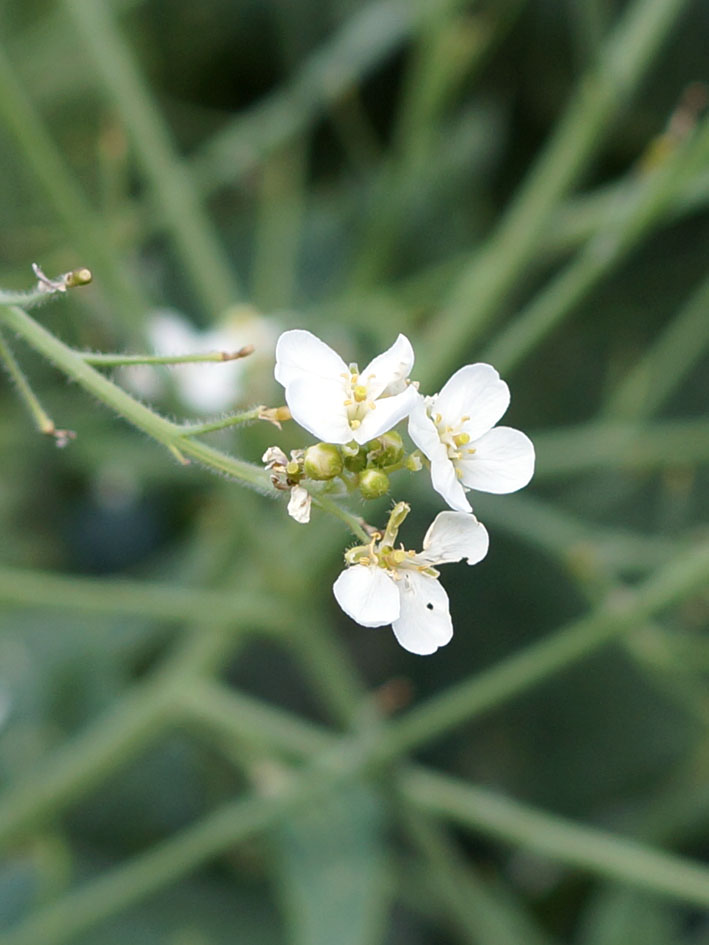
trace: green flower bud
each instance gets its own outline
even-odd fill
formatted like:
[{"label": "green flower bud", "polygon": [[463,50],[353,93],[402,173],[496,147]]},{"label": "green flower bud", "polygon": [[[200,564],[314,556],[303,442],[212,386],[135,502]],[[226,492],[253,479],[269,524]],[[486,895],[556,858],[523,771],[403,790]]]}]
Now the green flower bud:
[{"label": "green flower bud", "polygon": [[336,445],[322,442],[308,448],[305,452],[304,461],[304,473],[307,478],[320,481],[330,480],[340,475],[343,469],[343,462],[341,454]]},{"label": "green flower bud", "polygon": [[362,447],[355,453],[346,455],[345,458],[344,464],[347,470],[351,472],[361,472],[365,468],[367,461],[366,449]]},{"label": "green flower bud", "polygon": [[389,478],[385,473],[378,469],[370,468],[365,470],[360,474],[359,481],[359,488],[364,499],[375,499],[387,493],[389,489]]},{"label": "green flower bud", "polygon": [[367,444],[369,451],[367,455],[369,463],[380,467],[384,467],[396,464],[401,460],[404,454],[404,445],[401,435],[395,431],[389,431]]}]

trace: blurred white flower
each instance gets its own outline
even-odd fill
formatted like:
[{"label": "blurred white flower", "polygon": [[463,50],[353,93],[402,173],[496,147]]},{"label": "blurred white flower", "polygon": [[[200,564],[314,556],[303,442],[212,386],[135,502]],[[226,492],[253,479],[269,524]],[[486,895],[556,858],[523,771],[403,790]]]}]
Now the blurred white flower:
[{"label": "blurred white flower", "polygon": [[438,573],[433,566],[467,559],[469,565],[480,562],[487,553],[489,541],[486,528],[470,513],[444,511],[438,515],[426,533],[421,553],[394,548],[375,539],[370,546],[353,549],[355,556],[350,566],[339,575],[332,589],[339,605],[354,620],[364,627],[378,627],[390,624],[400,645],[410,652],[426,656],[449,642],[453,634],[447,594],[438,581]]},{"label": "blurred white flower", "polygon": [[300,425],[324,442],[335,444],[365,443],[388,431],[409,414],[418,396],[416,388],[406,381],[415,361],[411,343],[401,333],[390,348],[370,362],[361,373],[355,365],[348,367],[336,352],[310,332],[303,330],[290,330],[282,334],[277,342],[275,377],[285,388],[286,401],[293,417]]},{"label": "blurred white flower", "polygon": [[[177,312],[165,309],[155,311],[149,321],[146,333],[153,352],[159,355],[174,356],[222,351],[232,353],[247,345],[254,345],[254,352],[246,358],[231,361],[198,363],[179,365],[170,368],[178,394],[185,406],[197,413],[217,413],[232,408],[246,396],[252,402],[258,396],[246,389],[246,381],[272,363],[278,331],[277,326],[251,306],[242,305],[231,307],[220,321],[207,331],[199,331]],[[157,397],[163,388],[155,368],[137,366],[124,369],[123,374],[130,386],[146,397]]]},{"label": "blurred white flower", "polygon": [[500,494],[513,492],[525,486],[530,480],[534,471],[535,456],[533,444],[525,434],[515,429],[495,425],[504,414],[510,402],[509,389],[494,368],[487,364],[479,363],[460,368],[448,381],[439,394],[432,397],[420,397],[409,417],[409,435],[430,461],[433,487],[454,510],[470,513],[471,507],[465,493],[471,489]]}]

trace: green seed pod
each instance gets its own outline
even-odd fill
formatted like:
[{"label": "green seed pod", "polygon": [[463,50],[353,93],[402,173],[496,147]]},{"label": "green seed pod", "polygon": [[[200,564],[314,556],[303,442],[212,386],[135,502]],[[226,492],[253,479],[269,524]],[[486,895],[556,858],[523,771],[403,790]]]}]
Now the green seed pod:
[{"label": "green seed pod", "polygon": [[330,480],[340,475],[343,469],[343,459],[336,445],[322,442],[308,448],[305,452],[304,461],[304,473],[307,478],[320,481]]},{"label": "green seed pod", "polygon": [[386,494],[389,489],[389,478],[385,473],[378,469],[370,468],[365,470],[360,474],[359,481],[359,488],[364,499],[376,499]]},{"label": "green seed pod", "polygon": [[367,453],[369,463],[379,467],[386,467],[400,462],[404,455],[404,446],[402,438],[398,432],[394,431],[389,431],[367,444],[369,452]]}]

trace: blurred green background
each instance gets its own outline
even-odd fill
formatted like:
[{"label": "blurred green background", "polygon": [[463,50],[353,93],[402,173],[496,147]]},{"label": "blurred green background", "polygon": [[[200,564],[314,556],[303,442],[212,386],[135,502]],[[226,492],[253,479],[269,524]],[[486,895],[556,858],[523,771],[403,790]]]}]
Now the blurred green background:
[{"label": "blurred green background", "polygon": [[[657,570],[688,567],[707,530],[709,437],[709,126],[706,116],[709,7],[703,0],[480,0],[205,0],[28,0],[0,3],[0,286],[27,289],[34,260],[49,274],[89,265],[95,283],[36,313],[40,321],[70,345],[98,351],[148,351],[156,312],[179,313],[197,334],[221,325],[226,313],[268,339],[224,409],[283,402],[272,376],[272,339],[286,327],[306,327],[361,365],[405,331],[417,352],[415,375],[431,393],[461,364],[490,359],[510,385],[513,403],[504,421],[529,433],[538,448],[538,476],[519,496],[474,496],[474,509],[491,533],[491,552],[480,566],[443,572],[457,634],[435,657],[417,658],[400,649],[389,630],[363,630],[341,614],[330,593],[350,535],[320,512],[306,529],[286,518],[284,506],[192,465],[184,469],[18,342],[14,350],[50,415],[78,435],[63,451],[36,433],[5,376],[0,381],[0,843],[0,943],[103,945],[319,944],[686,945],[709,943],[709,870],[697,875],[696,893],[662,892],[665,862],[642,892],[631,868],[567,836],[566,855],[541,855],[522,825],[501,841],[471,794],[472,831],[406,798],[398,762],[361,771],[351,759],[385,724],[484,674],[491,693],[412,743],[412,757],[437,771],[548,812],[700,861],[709,857],[709,666],[707,577],[690,583],[666,612],[639,615],[614,642],[509,684],[485,673],[571,622],[612,609],[636,585],[649,601]],[[329,728],[355,772],[318,795],[317,762],[300,802],[269,821],[272,799],[289,788],[319,736],[303,751],[280,715],[272,738],[263,703]],[[215,435],[213,443],[255,464],[273,442],[287,449],[305,444],[301,432],[262,425]],[[175,370],[157,368],[152,383],[119,371],[115,376],[171,416],[196,417]],[[403,536],[414,548],[441,505],[422,475],[395,480],[392,495],[414,505]],[[210,828],[203,855],[179,839],[203,822]],[[353,509],[381,525],[389,499]]]}]

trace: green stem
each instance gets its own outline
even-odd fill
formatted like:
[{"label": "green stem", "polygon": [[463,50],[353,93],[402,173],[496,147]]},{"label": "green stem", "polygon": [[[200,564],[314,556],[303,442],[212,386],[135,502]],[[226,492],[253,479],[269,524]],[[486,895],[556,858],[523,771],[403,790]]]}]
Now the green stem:
[{"label": "green stem", "polygon": [[[83,191],[67,166],[61,153],[49,135],[40,116],[36,112],[17,79],[11,64],[0,47],[0,116],[4,128],[13,136],[21,151],[26,167],[30,169],[64,226],[83,262],[98,274],[114,309],[118,309],[122,320],[128,325],[135,327],[149,308],[149,303],[140,290],[140,283],[130,275],[119,262],[111,244],[110,234],[99,216],[95,214]],[[26,299],[13,303],[23,305]]]},{"label": "green stem", "polygon": [[0,332],[0,359],[3,363],[19,394],[33,418],[36,426],[40,433],[50,435],[57,433],[55,424],[46,412],[31,387],[5,339]]},{"label": "green stem", "polygon": [[538,456],[534,480],[538,482],[560,477],[575,475],[592,470],[631,469],[647,469],[697,464],[709,461],[709,421],[703,418],[694,419],[662,421],[640,428],[632,422],[596,421],[566,429],[559,429],[532,436]]},{"label": "green stem", "polygon": [[212,469],[227,475],[260,491],[270,491],[270,484],[264,470],[183,436],[179,426],[158,415],[89,365],[81,354],[68,347],[17,306],[0,307],[0,320],[17,333],[33,348],[43,355],[74,381],[128,421],[171,450],[179,457],[182,452]]},{"label": "green stem", "polygon": [[580,825],[501,796],[488,790],[420,769],[408,771],[400,784],[403,796],[415,806],[460,825],[592,873],[697,906],[709,907],[709,868],[679,856],[661,852],[641,843],[593,828]]},{"label": "green stem", "polygon": [[0,600],[5,606],[34,607],[51,611],[61,610],[69,613],[136,616],[172,622],[192,621],[217,622],[231,619],[235,613],[245,613],[249,619],[258,619],[260,624],[269,620],[274,628],[282,625],[290,615],[290,611],[271,597],[257,595],[252,588],[248,593],[134,581],[122,578],[106,579],[5,567],[0,567]]},{"label": "green stem", "polygon": [[656,340],[630,369],[608,399],[604,412],[607,416],[621,417],[625,420],[637,420],[646,418],[657,411],[677,389],[681,383],[697,365],[709,346],[709,279],[705,279]]},{"label": "green stem", "polygon": [[460,351],[486,327],[515,283],[522,277],[537,250],[539,237],[554,211],[602,143],[622,105],[628,102],[651,63],[660,44],[668,39],[671,27],[687,4],[687,0],[636,0],[626,11],[600,53],[597,67],[579,81],[577,89],[551,138],[518,194],[485,247],[464,270],[439,316],[431,321],[427,337],[427,359],[423,379],[424,386],[431,386],[460,356]]},{"label": "green stem", "polygon": [[612,271],[643,238],[649,237],[674,201],[680,185],[693,176],[697,169],[706,166],[709,149],[709,122],[705,122],[701,130],[667,159],[663,165],[628,184],[626,191],[618,205],[611,208],[607,219],[601,221],[597,232],[575,259],[536,296],[533,302],[510,322],[481,355],[481,360],[494,364],[502,373],[509,373],[541,343],[590,291],[596,285]]},{"label": "green stem", "polygon": [[706,585],[709,574],[709,541],[686,551],[635,589],[613,596],[594,612],[569,624],[479,675],[450,688],[446,692],[413,709],[399,721],[394,721],[388,726],[380,747],[383,757],[394,757],[420,746],[522,694],[535,685],[584,658],[627,630]]},{"label": "green stem", "polygon": [[180,159],[162,115],[147,91],[147,83],[140,75],[137,63],[115,24],[111,8],[99,0],[64,0],[64,5],[73,18],[77,32],[83,39],[109,96],[129,131],[144,172],[152,187],[183,265],[206,310],[212,314],[222,311],[238,297],[239,291],[233,270],[220,244],[195,190],[192,178]]},{"label": "green stem", "polygon": [[216,431],[260,419],[263,407],[257,407],[247,411],[213,421],[197,424],[185,424],[180,428],[183,436],[196,436]]},{"label": "green stem", "polygon": [[[191,363],[218,362],[229,362],[247,356],[238,352],[213,351],[202,353],[175,355],[128,355],[108,353],[77,352],[87,364],[103,367],[112,367],[136,365],[175,365]],[[3,301],[0,297],[0,305]]]}]

